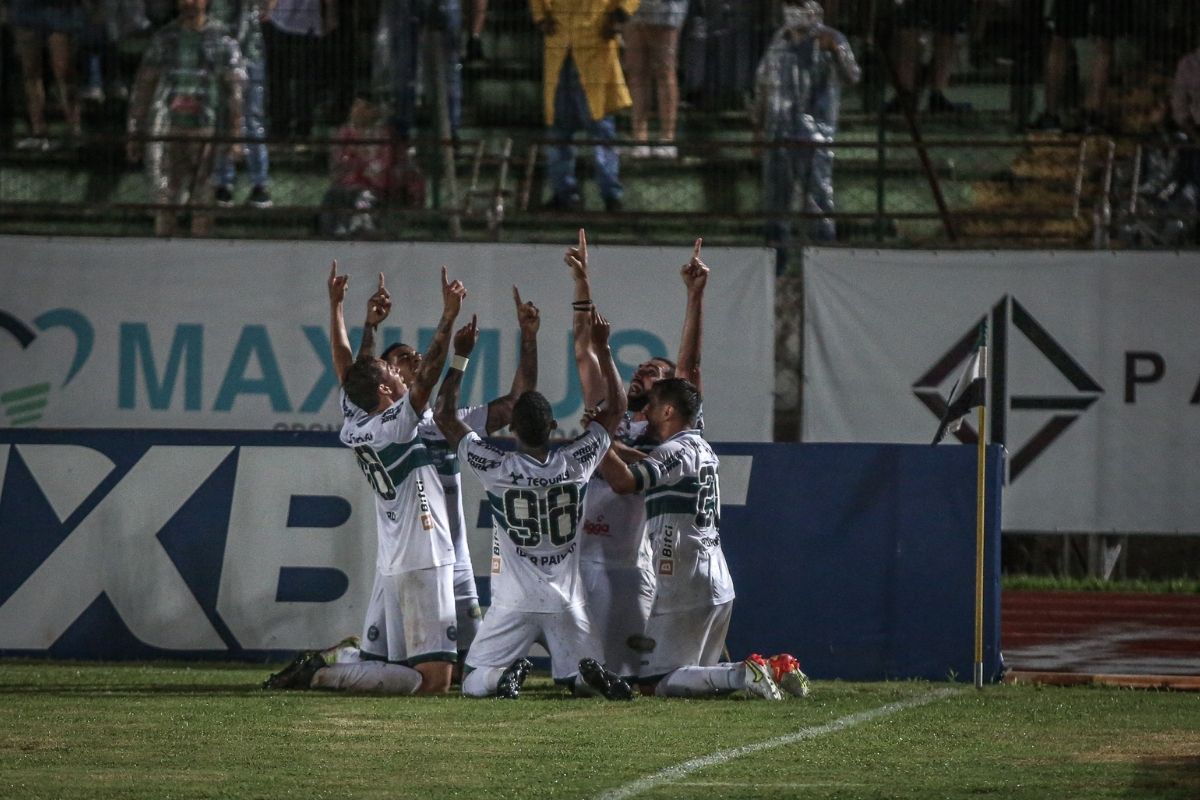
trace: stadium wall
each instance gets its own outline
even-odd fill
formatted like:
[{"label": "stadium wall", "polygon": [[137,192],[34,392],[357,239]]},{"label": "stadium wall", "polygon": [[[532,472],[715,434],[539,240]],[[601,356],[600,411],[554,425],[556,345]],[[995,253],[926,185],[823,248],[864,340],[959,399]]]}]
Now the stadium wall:
[{"label": "stadium wall", "polygon": [[[809,442],[928,442],[945,398],[972,348],[979,323],[988,321],[990,334],[989,441],[1007,447],[1004,531],[1193,534],[1200,532],[1200,472],[1195,467],[1200,438],[1200,339],[1195,334],[1200,254],[1153,252],[918,252],[817,249],[806,251],[804,273],[803,440]],[[974,441],[974,431],[967,429],[962,440]]]},{"label": "stadium wall", "polygon": [[[331,433],[150,430],[24,430],[0,428],[0,656],[105,659],[177,658],[263,660],[326,644],[360,628],[373,571],[375,536],[373,499],[351,456]],[[751,443],[716,445],[721,458],[722,538],[738,592],[729,644],[731,653],[794,651],[814,677],[859,680],[889,678],[970,679],[973,648],[975,447],[909,445],[812,445]],[[999,676],[999,536],[1001,453],[995,446],[989,451],[986,560],[985,675]],[[477,575],[485,576],[490,532],[477,484],[467,476],[464,492]]]},{"label": "stadium wall", "polygon": [[[325,281],[333,258],[350,278],[346,324],[359,325],[379,272],[385,272],[396,305],[381,331],[382,346],[401,340],[425,349],[442,308],[438,265],[448,264],[451,278],[461,278],[469,290],[460,319],[477,313],[482,334],[463,383],[464,401],[483,402],[509,391],[520,343],[512,294],[514,284],[541,309],[539,389],[551,400],[557,419],[572,425],[581,417],[582,399],[571,343],[572,282],[563,257],[565,245],[293,242],[0,237],[5,262],[0,280],[0,418],[15,427],[76,428],[183,428],[263,430],[328,430],[341,423],[328,345],[329,315]],[[774,280],[772,252],[763,248],[706,248],[702,255],[712,268],[705,305],[709,341],[704,362],[707,385],[733,387],[706,397],[706,418],[713,438],[736,441],[772,440],[774,373]],[[651,355],[675,355],[684,318],[685,293],[678,270],[691,257],[691,241],[678,248],[592,245],[593,299],[613,324],[612,348],[624,378]]]}]

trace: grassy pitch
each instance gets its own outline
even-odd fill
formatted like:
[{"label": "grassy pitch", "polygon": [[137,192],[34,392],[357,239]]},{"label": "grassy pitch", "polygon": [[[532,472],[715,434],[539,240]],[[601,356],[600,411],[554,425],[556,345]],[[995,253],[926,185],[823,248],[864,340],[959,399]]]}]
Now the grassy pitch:
[{"label": "grassy pitch", "polygon": [[1200,694],[1089,688],[989,687],[984,690],[916,682],[857,684],[817,681],[811,698],[781,702],[637,698],[632,704],[570,699],[543,677],[534,676],[518,701],[355,696],[313,692],[267,692],[257,688],[270,670],[239,665],[94,665],[12,661],[0,663],[0,797],[9,798],[468,798],[922,798],[1200,798]]}]

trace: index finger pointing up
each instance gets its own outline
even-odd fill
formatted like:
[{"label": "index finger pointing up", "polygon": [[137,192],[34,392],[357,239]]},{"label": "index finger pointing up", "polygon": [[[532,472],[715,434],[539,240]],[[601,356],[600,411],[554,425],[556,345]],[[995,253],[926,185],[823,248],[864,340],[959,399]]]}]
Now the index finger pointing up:
[{"label": "index finger pointing up", "polygon": [[520,295],[519,290],[516,285],[513,285],[513,295],[515,303],[519,310],[522,305],[522,300]]},{"label": "index finger pointing up", "polygon": [[443,288],[448,288],[449,286],[447,266],[442,264],[441,269],[441,279]]},{"label": "index finger pointing up", "polygon": [[696,239],[694,244],[693,255],[693,259],[699,259],[701,250],[702,242],[702,237]]},{"label": "index finger pointing up", "polygon": [[578,248],[582,256],[586,259],[587,251],[586,229],[580,228],[578,232]]},{"label": "index finger pointing up", "polygon": [[379,290],[385,290],[385,280],[384,273],[380,271],[379,276],[379,282],[378,286]]}]

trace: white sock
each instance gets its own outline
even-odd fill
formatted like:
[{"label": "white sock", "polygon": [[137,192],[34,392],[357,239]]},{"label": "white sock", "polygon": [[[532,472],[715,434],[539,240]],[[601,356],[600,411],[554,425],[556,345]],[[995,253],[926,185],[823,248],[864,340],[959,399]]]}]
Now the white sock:
[{"label": "white sock", "polygon": [[474,669],[465,676],[462,683],[462,694],[470,697],[492,697],[496,695],[498,681],[505,671],[503,667],[483,667]]},{"label": "white sock", "polygon": [[400,695],[409,695],[416,692],[422,681],[422,676],[418,671],[402,665],[376,661],[360,661],[356,663],[339,663],[321,669],[316,672],[311,683],[312,688],[356,691]]},{"label": "white sock", "polygon": [[655,693],[659,697],[709,697],[726,695],[745,687],[744,667],[742,663],[726,663],[710,667],[681,667],[669,673],[658,682]]}]

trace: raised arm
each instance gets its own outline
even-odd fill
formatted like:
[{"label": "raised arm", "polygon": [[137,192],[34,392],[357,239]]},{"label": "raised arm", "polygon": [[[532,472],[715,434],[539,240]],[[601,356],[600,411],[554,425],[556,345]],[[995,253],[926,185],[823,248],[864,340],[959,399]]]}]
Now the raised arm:
[{"label": "raised arm", "polygon": [[598,465],[597,470],[615,493],[620,494],[629,494],[636,491],[636,483],[633,475],[629,467],[614,448],[610,447],[605,453]]},{"label": "raised arm", "polygon": [[333,260],[327,282],[327,287],[330,305],[330,341],[332,361],[339,386],[344,382],[346,373],[353,362],[353,356],[345,323],[343,306],[348,283],[348,275],[337,275],[337,261]]},{"label": "raised arm", "polygon": [[410,389],[412,408],[419,413],[426,408],[434,387],[444,367],[453,325],[466,295],[466,290],[462,282],[456,279],[452,282],[448,281],[447,267],[443,265],[441,270],[442,293],[444,306],[442,315],[430,345],[424,356],[413,385]]},{"label": "raised arm", "polygon": [[516,401],[523,393],[537,388],[538,370],[537,335],[540,325],[540,312],[531,301],[522,301],[518,288],[513,285],[513,295],[516,308],[517,319],[521,334],[520,352],[517,366],[509,394],[489,401],[486,425],[486,431],[490,434],[508,425]]},{"label": "raised arm", "polygon": [[434,421],[446,439],[451,452],[456,452],[459,442],[471,431],[457,415],[460,387],[467,362],[477,340],[478,334],[477,321],[473,314],[471,322],[455,333],[453,340],[455,355],[439,390],[434,416]]},{"label": "raised arm", "polygon": [[608,321],[593,309],[591,313],[591,329],[590,350],[602,373],[604,389],[603,402],[593,420],[604,426],[610,434],[614,432],[626,409],[626,398],[618,371],[613,358],[609,341],[611,327]]},{"label": "raised arm", "polygon": [[681,269],[681,275],[687,290],[687,301],[683,329],[676,364],[676,376],[690,381],[701,390],[701,362],[703,297],[709,273],[709,269],[700,258],[702,239],[698,237],[695,241],[692,257]]},{"label": "raised arm", "polygon": [[590,328],[594,306],[591,296],[587,243],[585,229],[578,230],[578,244],[567,249],[564,259],[571,271],[574,283],[573,300],[573,321],[574,355],[581,382],[585,408],[595,406],[605,394],[601,367],[591,346],[591,333]]},{"label": "raised arm", "polygon": [[392,303],[389,291],[385,288],[385,278],[381,271],[377,290],[368,301],[362,339],[358,353],[356,358],[374,358],[376,333],[379,325],[387,318],[390,313]]}]

